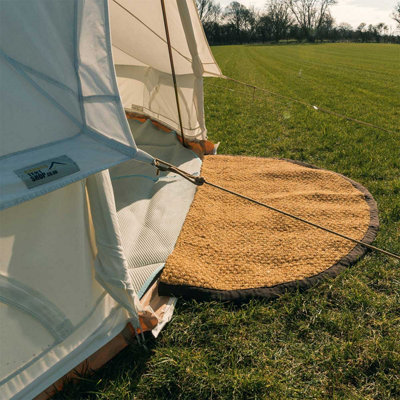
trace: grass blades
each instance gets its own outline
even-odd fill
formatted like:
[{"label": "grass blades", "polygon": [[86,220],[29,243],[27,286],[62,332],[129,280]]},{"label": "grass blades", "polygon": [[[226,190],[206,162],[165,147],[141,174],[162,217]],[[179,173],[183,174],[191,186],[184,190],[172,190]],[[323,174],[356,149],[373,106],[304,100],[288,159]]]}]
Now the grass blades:
[{"label": "grass blades", "polygon": [[[274,301],[253,301],[240,307],[228,304],[179,301],[175,315],[157,340],[149,339],[149,353],[136,346],[128,348],[94,375],[66,388],[56,399],[344,399],[400,399],[400,263],[378,254],[369,253],[363,260],[334,279],[304,293],[289,293]],[[376,44],[308,44],[288,46],[230,46],[213,48],[213,52],[224,74],[293,97],[390,129],[394,134],[355,124],[276,97],[258,94],[253,98],[253,91],[230,82],[209,78],[205,79],[205,105],[210,140],[221,141],[219,153],[291,158],[303,161],[344,174],[366,186],[377,200],[380,213],[381,228],[375,244],[400,254],[400,46]]]}]

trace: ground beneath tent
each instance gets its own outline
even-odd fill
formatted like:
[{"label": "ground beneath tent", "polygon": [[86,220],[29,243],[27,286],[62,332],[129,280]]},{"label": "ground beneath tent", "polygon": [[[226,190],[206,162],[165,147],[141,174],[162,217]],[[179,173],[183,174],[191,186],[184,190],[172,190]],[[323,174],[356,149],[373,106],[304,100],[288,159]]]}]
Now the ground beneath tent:
[{"label": "ground beneath tent", "polygon": [[[238,300],[254,297],[275,297],[289,289],[306,288],[318,282],[325,277],[334,276],[343,268],[353,263],[366,252],[363,247],[256,205],[205,185],[198,189],[174,250],[168,259],[162,274],[158,293],[201,299]],[[376,203],[369,192],[361,185],[339,174],[294,161],[251,157],[227,156],[206,156],[203,162],[202,175],[209,181],[220,185],[367,243],[371,243],[376,236],[379,223]]]}]

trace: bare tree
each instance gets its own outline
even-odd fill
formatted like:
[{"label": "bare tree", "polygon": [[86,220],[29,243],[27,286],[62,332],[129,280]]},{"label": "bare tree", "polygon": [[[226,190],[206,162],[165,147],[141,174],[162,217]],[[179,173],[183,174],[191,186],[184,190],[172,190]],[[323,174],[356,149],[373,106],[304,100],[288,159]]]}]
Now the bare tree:
[{"label": "bare tree", "polygon": [[397,23],[399,28],[400,26],[400,0],[395,6],[395,8],[391,16],[393,20],[394,19]]},{"label": "bare tree", "polygon": [[385,34],[388,30],[388,27],[385,23],[381,22],[376,25],[376,28],[379,34],[381,35]]},{"label": "bare tree", "polygon": [[254,22],[254,16],[249,9],[237,1],[233,1],[226,7],[224,13],[224,17],[228,22],[234,26],[236,33],[237,39],[242,43],[242,39],[241,32],[244,31],[249,30]]},{"label": "bare tree", "polygon": [[[400,37],[390,32],[389,28],[384,24],[368,25],[362,22],[355,30],[348,24],[344,23],[337,25],[331,15],[330,10],[331,6],[337,3],[337,0],[263,0],[265,7],[263,12],[255,7],[247,7],[241,4],[241,0],[233,1],[221,11],[219,0],[196,0],[196,2],[205,33],[210,44],[227,44],[277,41],[290,38],[299,41],[308,41],[323,40],[336,41],[341,40],[371,42],[390,42],[399,43]],[[400,0],[394,0],[397,4],[391,17],[398,22],[400,21]]]},{"label": "bare tree", "polygon": [[270,28],[271,34],[274,41],[278,42],[286,36],[288,29],[292,23],[292,18],[290,14],[290,4],[289,0],[267,0],[266,6],[267,14],[269,18]]},{"label": "bare tree", "polygon": [[366,30],[367,24],[364,22],[363,22],[359,24],[356,31],[358,35],[362,42],[365,42],[366,40]]},{"label": "bare tree", "polygon": [[216,22],[219,18],[221,14],[221,7],[219,3],[217,3],[213,0],[196,0],[196,4],[201,22],[204,24],[208,22]]},{"label": "bare tree", "polygon": [[339,38],[342,39],[346,40],[350,40],[352,36],[353,30],[352,26],[348,23],[344,23],[341,23],[337,26],[336,31],[339,35]]},{"label": "bare tree", "polygon": [[255,37],[256,33],[259,28],[261,17],[261,11],[256,8],[257,7],[251,6],[248,8],[249,12],[248,22],[249,26],[250,40]]},{"label": "bare tree", "polygon": [[380,42],[382,37],[382,36],[388,29],[387,25],[385,23],[381,22],[374,26],[375,25],[370,24],[368,27],[368,32],[370,36],[370,40],[371,38],[373,39],[377,42]]},{"label": "bare tree", "polygon": [[272,38],[272,31],[271,26],[272,26],[270,18],[268,14],[265,14],[260,16],[258,23],[257,30],[258,28],[258,36],[262,42],[270,41]]},{"label": "bare tree", "polygon": [[363,32],[365,29],[367,25],[365,22],[363,22],[357,27],[357,31]]},{"label": "bare tree", "polygon": [[314,41],[319,29],[329,20],[333,20],[330,14],[329,7],[337,3],[337,0],[289,0],[290,8],[299,26],[302,30],[309,41]]}]

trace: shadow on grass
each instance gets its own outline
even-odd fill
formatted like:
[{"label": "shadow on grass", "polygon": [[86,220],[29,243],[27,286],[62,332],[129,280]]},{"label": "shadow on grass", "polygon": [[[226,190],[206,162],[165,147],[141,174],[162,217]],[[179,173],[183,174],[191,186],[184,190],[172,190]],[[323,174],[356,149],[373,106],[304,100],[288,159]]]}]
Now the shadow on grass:
[{"label": "shadow on grass", "polygon": [[101,394],[118,388],[122,385],[124,386],[124,391],[128,393],[134,393],[137,386],[142,376],[146,371],[148,362],[151,358],[156,344],[156,340],[150,333],[146,333],[146,349],[136,342],[129,345],[101,368],[92,374],[88,374],[79,378],[66,382],[64,388],[53,397],[52,400],[81,399],[96,399],[103,398]]}]

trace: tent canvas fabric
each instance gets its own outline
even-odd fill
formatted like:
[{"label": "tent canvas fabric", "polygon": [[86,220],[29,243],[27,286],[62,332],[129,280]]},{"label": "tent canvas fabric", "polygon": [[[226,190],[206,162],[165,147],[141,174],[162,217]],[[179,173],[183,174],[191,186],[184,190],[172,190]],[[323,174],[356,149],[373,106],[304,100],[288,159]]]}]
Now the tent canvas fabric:
[{"label": "tent canvas fabric", "polygon": [[[168,53],[159,1],[79,0],[67,2],[47,0],[5,0],[0,3],[0,84],[1,168],[0,197],[1,217],[0,312],[0,391],[5,398],[22,399],[34,397],[120,333],[128,323],[139,329],[140,299],[163,266],[176,241],[196,190],[191,184],[170,174],[156,176],[151,165],[154,156],[163,158],[195,174],[200,172],[201,161],[193,152],[181,146],[175,134],[162,131],[149,121],[143,124],[125,118],[125,110],[138,111],[172,129],[179,129],[171,75],[168,66]],[[207,138],[204,122],[202,77],[220,74],[204,36],[194,3],[189,0],[167,1],[167,14],[171,21],[171,35],[185,135],[193,140]],[[156,333],[166,321],[160,320]]]},{"label": "tent canvas fabric", "polygon": [[[134,157],[149,162],[153,161],[150,156],[137,149],[126,121],[118,92],[111,53],[110,36],[106,34],[108,22],[106,2],[91,0],[83,2],[23,1],[14,2],[9,0],[0,2],[1,12],[0,36],[1,44],[0,56],[1,74],[1,103],[2,123],[0,208],[6,208],[79,180],[89,175]],[[77,165],[76,169],[62,177],[62,167],[58,172],[59,179],[52,180],[42,174],[49,176],[51,163],[48,154],[58,157],[66,156]],[[14,172],[21,169],[27,180],[35,179],[33,187],[27,187],[25,181]],[[50,161],[49,168],[43,165]]]},{"label": "tent canvas fabric", "polygon": [[[120,23],[111,25],[111,32],[113,40],[113,51],[117,77],[121,98],[125,108],[144,113],[175,130],[179,130],[178,117],[174,96],[174,90],[171,78],[167,43],[165,38],[163,18],[159,0],[112,0],[110,4],[111,19],[115,18]],[[165,1],[165,3],[177,82],[184,134],[189,140],[198,139],[207,139],[204,119],[203,76],[222,76],[221,71],[216,63],[206,40],[194,1],[190,0]]]}]

